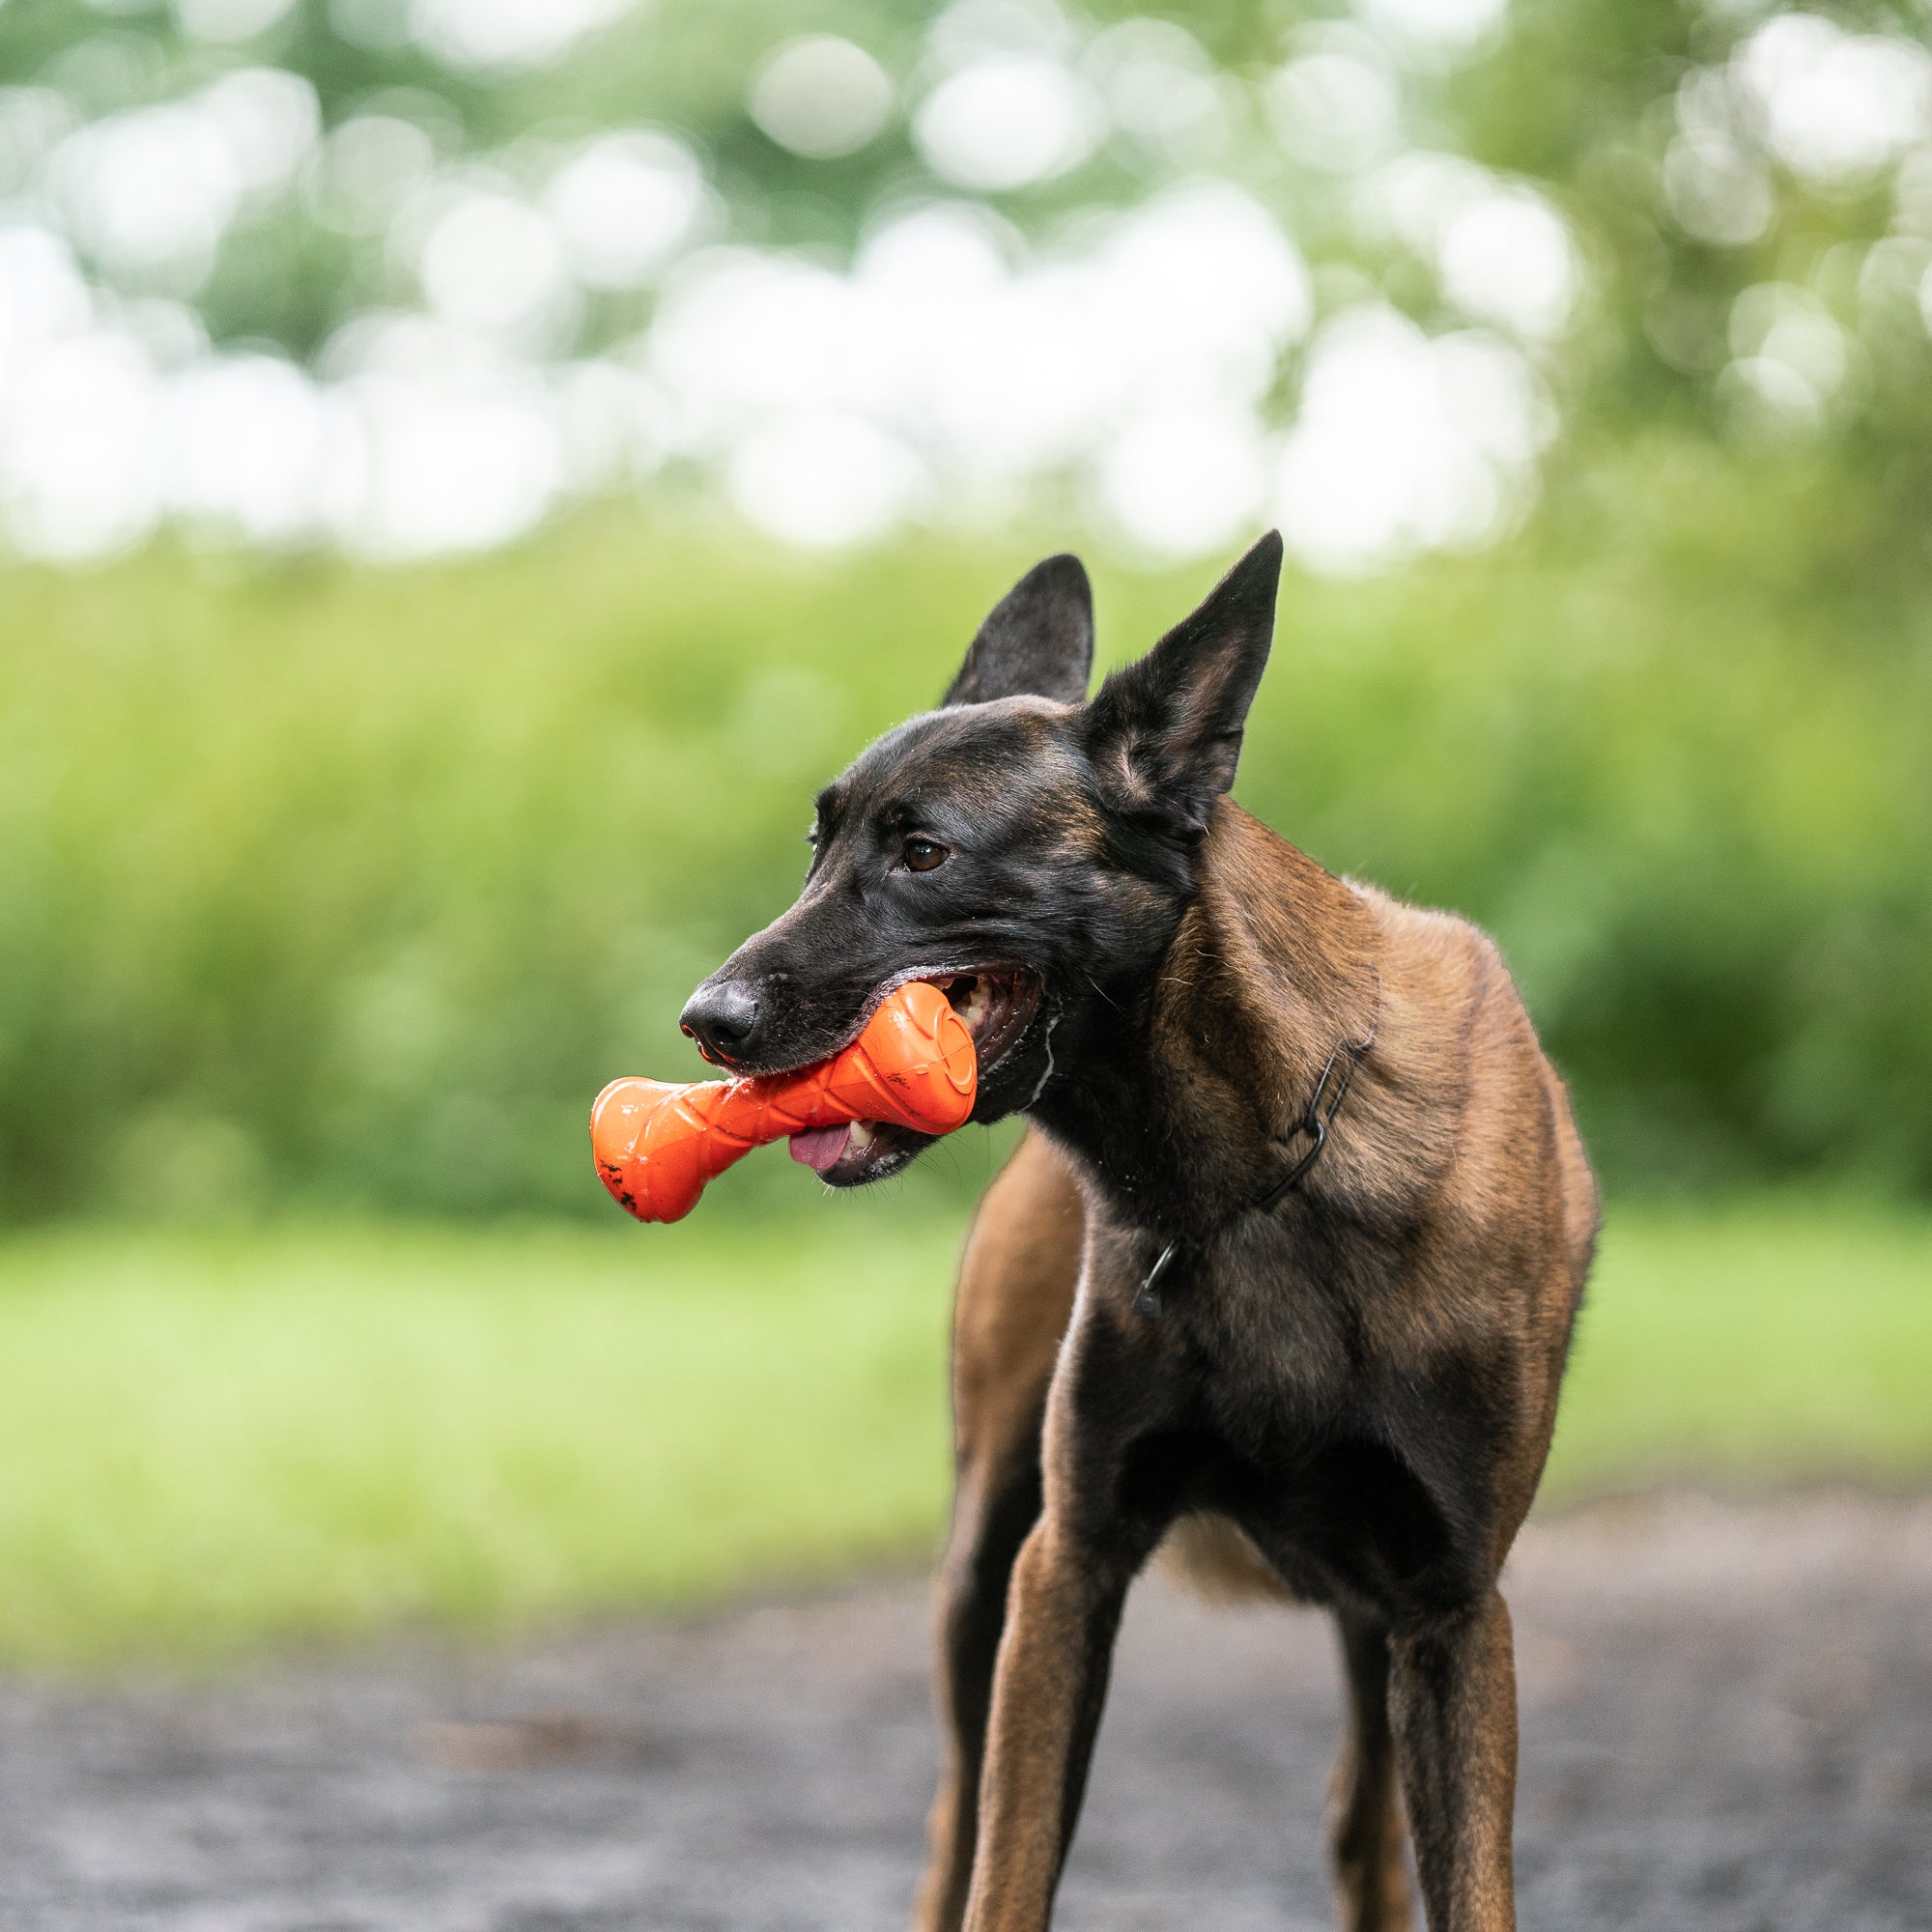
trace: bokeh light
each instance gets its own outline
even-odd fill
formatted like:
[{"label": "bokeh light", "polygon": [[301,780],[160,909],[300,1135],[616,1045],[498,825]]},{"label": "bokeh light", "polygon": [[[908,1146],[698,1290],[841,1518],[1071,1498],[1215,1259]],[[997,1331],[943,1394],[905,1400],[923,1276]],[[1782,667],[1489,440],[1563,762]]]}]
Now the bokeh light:
[{"label": "bokeh light", "polygon": [[[820,547],[868,542],[915,521],[994,524],[1060,504],[1150,559],[1203,554],[1273,515],[1310,568],[1358,571],[1510,528],[1532,501],[1570,396],[1600,363],[1611,295],[1598,270],[1620,243],[1548,185],[1479,163],[1447,140],[1443,88],[1508,29],[1499,0],[1363,0],[1348,16],[1255,32],[1233,57],[1168,18],[1094,21],[1043,0],[962,0],[893,34],[774,33],[711,55],[702,93],[642,90],[664,110],[601,113],[601,67],[699,25],[672,0],[332,0],[309,43],[282,0],[178,0],[180,45],[105,21],[0,94],[0,469],[7,542],[65,561],[110,554],[177,521],[210,541],[338,546],[384,559],[505,541],[589,492],[696,484],[782,541]],[[1649,182],[1659,249],[1770,250],[1795,198],[1889,197],[1893,221],[1825,291],[1797,257],[1732,275],[1724,302],[1653,269],[1641,334],[1666,367],[1707,383],[1715,412],[1744,437],[1826,433],[1856,422],[1877,377],[1923,341],[1932,279],[1932,54],[1907,38],[1784,11],[1716,33],[1614,164]],[[522,114],[478,106],[549,75]],[[327,43],[361,75],[348,86],[315,49]],[[423,443],[447,431],[461,458],[438,460]]]}]

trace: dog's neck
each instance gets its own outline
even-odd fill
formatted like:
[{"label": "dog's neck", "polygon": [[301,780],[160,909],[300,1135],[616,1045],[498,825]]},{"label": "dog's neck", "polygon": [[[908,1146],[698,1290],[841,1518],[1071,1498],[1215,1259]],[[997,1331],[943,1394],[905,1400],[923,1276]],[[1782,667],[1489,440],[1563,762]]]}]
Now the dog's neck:
[{"label": "dog's neck", "polygon": [[1289,1164],[1282,1139],[1305,1112],[1324,1065],[1337,1049],[1367,1038],[1376,1025],[1378,921],[1362,895],[1225,799],[1218,808],[1194,866],[1196,887],[1167,949],[1141,983],[1117,988],[1068,1045],[1062,1071],[1034,1110],[1044,1127],[1075,1154],[1106,1208],[1118,1218],[1171,1236],[1202,1233],[1256,1200]]}]

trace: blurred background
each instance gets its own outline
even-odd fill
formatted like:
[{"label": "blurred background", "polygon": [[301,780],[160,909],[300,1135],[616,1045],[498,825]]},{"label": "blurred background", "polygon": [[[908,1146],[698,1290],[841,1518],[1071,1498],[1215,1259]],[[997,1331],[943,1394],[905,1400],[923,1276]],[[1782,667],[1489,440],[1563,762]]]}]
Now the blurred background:
[{"label": "blurred background", "polygon": [[590,1172],[586,1105],[615,1073],[696,1074],[674,1016],[693,984],[796,890],[810,794],[874,733],[936,697],[984,610],[1038,555],[1072,545],[1095,570],[1103,661],[1144,649],[1263,526],[1281,526],[1293,560],[1237,796],[1327,865],[1481,920],[1499,937],[1576,1099],[1612,1210],[1550,1480],[1558,1496],[1678,1476],[1760,1486],[1826,1474],[1914,1485],[1932,1463],[1932,66],[1921,4],[1792,11],[1748,0],[1432,0],[1059,7],[1046,0],[5,0],[0,23],[0,1659],[38,1663],[185,1654],[421,1617],[479,1624],[662,1602],[930,1549],[945,1511],[945,1280],[967,1209],[1011,1137],[968,1130],[891,1190],[834,1200],[774,1151],[745,1163],[676,1230],[623,1225]]}]

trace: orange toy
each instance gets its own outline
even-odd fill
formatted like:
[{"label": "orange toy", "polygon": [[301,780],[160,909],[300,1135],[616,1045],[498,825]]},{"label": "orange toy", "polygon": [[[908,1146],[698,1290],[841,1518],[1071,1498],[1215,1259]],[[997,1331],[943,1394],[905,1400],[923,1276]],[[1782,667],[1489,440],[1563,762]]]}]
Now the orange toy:
[{"label": "orange toy", "polygon": [[681,1085],[630,1077],[614,1081],[598,1095],[590,1119],[593,1152],[600,1177],[616,1201],[641,1221],[674,1222],[690,1211],[708,1180],[759,1145],[799,1135],[807,1151],[793,1151],[815,1167],[829,1165],[838,1151],[811,1131],[864,1122],[884,1122],[934,1135],[953,1131],[970,1118],[977,1092],[977,1058],[971,1031],[937,986],[915,980],[899,987],[883,1002],[853,1044],[824,1062],[782,1075]]}]

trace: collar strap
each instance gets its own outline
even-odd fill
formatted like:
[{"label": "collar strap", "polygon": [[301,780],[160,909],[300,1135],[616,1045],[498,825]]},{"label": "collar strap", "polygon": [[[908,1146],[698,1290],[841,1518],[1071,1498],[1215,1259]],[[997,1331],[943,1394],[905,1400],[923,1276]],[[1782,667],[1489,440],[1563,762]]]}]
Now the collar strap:
[{"label": "collar strap", "polygon": [[[1278,1140],[1287,1147],[1305,1137],[1309,1143],[1284,1176],[1271,1184],[1245,1211],[1262,1213],[1272,1209],[1286,1193],[1298,1186],[1320,1158],[1326,1146],[1329,1130],[1348,1096],[1357,1067],[1375,1043],[1379,1024],[1380,989],[1378,973],[1375,1004],[1367,1036],[1359,1041],[1344,1041],[1330,1053],[1302,1114]],[[1131,1308],[1138,1317],[1152,1318],[1162,1312],[1158,1287],[1184,1243],[1179,1236],[1167,1241],[1140,1285]]]}]

